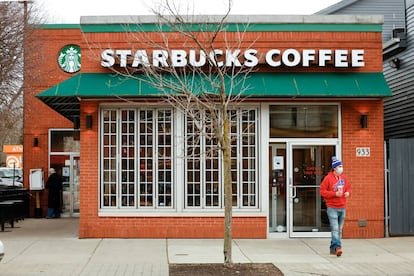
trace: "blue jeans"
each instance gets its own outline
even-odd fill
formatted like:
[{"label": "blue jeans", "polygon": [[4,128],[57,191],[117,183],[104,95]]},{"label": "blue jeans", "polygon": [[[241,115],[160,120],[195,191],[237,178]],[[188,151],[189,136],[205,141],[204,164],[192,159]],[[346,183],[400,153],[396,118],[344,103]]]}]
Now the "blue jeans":
[{"label": "blue jeans", "polygon": [[60,213],[58,209],[53,208],[48,208],[47,217],[48,218],[60,218]]},{"label": "blue jeans", "polygon": [[328,207],[327,209],[327,213],[330,224],[331,236],[331,240],[330,249],[331,251],[335,251],[337,247],[342,247],[341,239],[342,237],[342,229],[343,229],[346,212],[345,208],[334,208]]},{"label": "blue jeans", "polygon": [[47,214],[47,218],[53,218],[54,216],[54,208],[48,208]]}]

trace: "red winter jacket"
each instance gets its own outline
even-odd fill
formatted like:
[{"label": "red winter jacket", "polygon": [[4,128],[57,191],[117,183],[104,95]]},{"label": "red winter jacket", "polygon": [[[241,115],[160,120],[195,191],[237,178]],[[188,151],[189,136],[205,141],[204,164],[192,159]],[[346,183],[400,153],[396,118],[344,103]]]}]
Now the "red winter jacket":
[{"label": "red winter jacket", "polygon": [[348,192],[351,196],[351,188],[349,183],[346,178],[343,174],[336,176],[332,170],[325,177],[320,185],[320,195],[324,198],[327,207],[336,208],[346,208],[346,200],[345,196],[339,197],[336,196],[336,192],[338,191],[338,187],[343,186],[343,193]]}]

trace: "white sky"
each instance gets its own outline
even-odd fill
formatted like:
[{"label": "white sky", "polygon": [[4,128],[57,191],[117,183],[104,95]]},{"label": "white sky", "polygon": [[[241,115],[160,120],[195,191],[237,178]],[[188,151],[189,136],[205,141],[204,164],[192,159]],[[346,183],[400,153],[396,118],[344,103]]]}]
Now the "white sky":
[{"label": "white sky", "polygon": [[[39,8],[46,19],[46,23],[79,23],[80,16],[89,15],[145,15],[152,14],[150,10],[156,6],[161,0],[71,0],[67,1],[61,0],[34,0],[35,5]],[[341,0],[233,0],[233,5],[230,14],[312,14],[340,1]],[[226,9],[227,0],[174,0],[174,3],[178,3],[181,7],[185,8],[183,14],[223,14]],[[189,5],[192,7],[190,12],[185,11]]]}]

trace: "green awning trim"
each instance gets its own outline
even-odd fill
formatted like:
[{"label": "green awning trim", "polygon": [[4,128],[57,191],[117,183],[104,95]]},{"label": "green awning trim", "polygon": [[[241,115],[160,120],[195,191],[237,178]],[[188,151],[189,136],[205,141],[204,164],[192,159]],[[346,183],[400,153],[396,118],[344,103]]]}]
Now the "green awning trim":
[{"label": "green awning trim", "polygon": [[[251,73],[245,80],[243,85],[246,89],[242,96],[253,97],[344,97],[350,98],[373,97],[384,97],[391,96],[391,92],[381,72],[363,73],[347,73]],[[135,78],[128,78],[112,73],[78,73],[78,74],[36,95],[49,106],[70,119],[79,115],[79,99],[108,98],[132,98],[155,97],[163,96],[163,92],[147,83],[145,75],[139,75]],[[209,90],[208,85],[204,85],[199,76],[195,76],[191,83],[195,94],[199,93],[200,87]],[[240,91],[241,84],[237,84],[233,91]],[[173,83],[173,78],[166,74],[165,78]]]},{"label": "green awning trim", "polygon": [[[282,24],[225,24],[225,31],[230,32],[240,32],[244,31],[249,32],[284,32],[288,31],[293,32],[382,32],[382,25],[378,24],[308,24],[310,23],[302,24]],[[166,25],[162,26],[160,31],[160,26],[157,24],[81,24],[80,29],[85,33],[114,32],[175,32],[177,29]],[[209,31],[214,30],[217,26],[213,24],[194,24],[185,27],[194,32],[201,31]]]},{"label": "green awning trim", "polygon": [[[245,94],[247,96],[276,97],[310,97],[380,97],[391,96],[391,92],[384,78],[383,73],[376,73],[252,73],[245,79],[245,86],[249,88]],[[160,96],[164,93],[158,89],[153,87],[146,82],[147,78],[143,75],[136,78],[126,78],[122,76],[111,73],[80,73],[52,87],[37,95],[39,98],[48,97],[127,97]],[[196,75],[195,79],[200,79]]]},{"label": "green awning trim", "polygon": [[80,24],[42,24],[40,25],[36,25],[37,28],[44,29],[79,29],[81,28]]}]

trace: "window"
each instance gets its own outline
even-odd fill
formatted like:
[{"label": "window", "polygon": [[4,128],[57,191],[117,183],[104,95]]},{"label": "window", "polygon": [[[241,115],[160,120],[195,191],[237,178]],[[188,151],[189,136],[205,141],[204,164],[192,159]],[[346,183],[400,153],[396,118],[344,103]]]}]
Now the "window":
[{"label": "window", "polygon": [[50,151],[53,152],[79,152],[80,148],[79,133],[79,131],[75,130],[51,130],[50,135],[51,139],[50,144]]},{"label": "window", "polygon": [[164,208],[173,208],[172,159],[173,150],[172,135],[172,111],[168,109],[103,109],[102,114],[102,127],[101,136],[102,141],[101,160],[102,164],[101,187],[101,207],[126,209],[137,208],[145,209]]},{"label": "window", "polygon": [[338,105],[275,105],[270,107],[270,138],[276,138],[338,138]]},{"label": "window", "polygon": [[[211,117],[208,112],[200,112],[198,118],[186,116],[186,167],[185,208],[223,208],[224,200],[224,188],[221,184],[222,174],[222,167],[220,153],[216,139],[211,127],[212,122]],[[257,143],[256,139],[257,135],[257,111],[254,109],[235,109],[228,112],[231,119],[231,163],[233,206],[238,208],[249,207],[257,207]]]},{"label": "window", "polygon": [[[123,210],[158,210],[187,209],[191,210],[208,209],[216,210],[224,208],[224,188],[222,184],[223,173],[221,155],[215,133],[212,128],[212,115],[202,109],[195,117],[185,116],[180,120],[176,119],[184,133],[173,133],[174,112],[170,108],[102,108],[100,118],[101,156],[100,209]],[[257,145],[258,127],[257,110],[253,108],[234,108],[227,113],[231,119],[231,150],[232,197],[234,208],[258,208],[258,160]],[[176,137],[184,138],[185,143],[179,147],[184,153],[174,154],[174,141]],[[174,163],[183,164],[183,171],[175,175]],[[181,191],[178,196],[176,191]],[[176,203],[178,197],[180,202]]]}]

